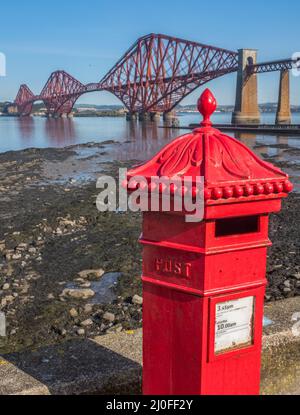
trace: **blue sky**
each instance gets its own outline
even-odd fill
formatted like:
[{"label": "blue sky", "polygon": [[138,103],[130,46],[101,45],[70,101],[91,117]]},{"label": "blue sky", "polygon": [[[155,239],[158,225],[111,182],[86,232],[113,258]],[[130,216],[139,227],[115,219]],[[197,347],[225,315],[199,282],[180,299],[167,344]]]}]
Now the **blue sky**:
[{"label": "blue sky", "polygon": [[[137,38],[148,33],[162,33],[234,50],[244,47],[259,49],[259,61],[290,57],[296,51],[300,51],[299,26],[300,4],[299,0],[246,1],[216,0],[210,2],[198,0],[153,0],[149,1],[125,0],[64,0],[41,1],[33,0],[15,0],[11,2],[1,2],[0,11],[0,51],[7,55],[7,77],[0,79],[0,101],[14,98],[21,83],[25,83],[36,93],[40,92],[52,70],[64,69],[84,83],[99,81]],[[208,84],[215,94],[220,104],[232,104],[234,100],[236,75],[232,74],[214,81]],[[259,102],[277,101],[279,73],[262,75],[259,78]],[[111,94],[100,92],[83,96],[79,102],[105,104],[120,103]],[[300,105],[300,78],[292,78],[292,103]],[[184,100],[184,103],[194,103],[200,94],[199,89]]]}]

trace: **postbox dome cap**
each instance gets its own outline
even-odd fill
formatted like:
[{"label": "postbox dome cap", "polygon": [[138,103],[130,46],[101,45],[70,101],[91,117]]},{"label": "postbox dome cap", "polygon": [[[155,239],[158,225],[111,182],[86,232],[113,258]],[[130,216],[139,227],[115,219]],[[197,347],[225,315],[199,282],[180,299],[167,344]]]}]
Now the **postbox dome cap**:
[{"label": "postbox dome cap", "polygon": [[128,173],[128,180],[137,175],[145,177],[150,184],[152,177],[184,178],[186,176],[190,177],[193,183],[196,183],[196,177],[204,177],[204,194],[207,201],[223,203],[230,200],[243,198],[244,202],[248,199],[260,199],[284,197],[294,188],[289,179],[288,175],[270,163],[262,160],[245,145],[236,139],[224,134],[217,129],[213,128],[210,118],[217,107],[217,102],[210,90],[206,89],[198,100],[198,110],[204,116],[200,126],[190,133],[177,138],[167,145],[149,161],[132,169]]}]

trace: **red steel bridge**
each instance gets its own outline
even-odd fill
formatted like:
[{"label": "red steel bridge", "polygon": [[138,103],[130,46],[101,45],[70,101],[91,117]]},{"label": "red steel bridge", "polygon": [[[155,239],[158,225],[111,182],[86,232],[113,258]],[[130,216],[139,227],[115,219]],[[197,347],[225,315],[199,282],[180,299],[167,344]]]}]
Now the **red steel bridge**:
[{"label": "red steel bridge", "polygon": [[[214,79],[238,70],[238,56],[237,52],[159,34],[151,34],[138,39],[135,43],[99,82],[85,85],[64,71],[57,71],[51,74],[40,94],[36,96],[27,85],[21,85],[14,103],[17,107],[20,115],[25,116],[31,113],[34,102],[43,101],[49,116],[58,116],[71,113],[74,105],[78,98],[85,93],[97,91],[109,91],[120,99],[130,113],[162,112],[166,113],[172,111],[180,101],[198,87]],[[291,60],[266,63],[262,65],[249,65],[249,73],[264,71],[280,70],[291,65]]]}]

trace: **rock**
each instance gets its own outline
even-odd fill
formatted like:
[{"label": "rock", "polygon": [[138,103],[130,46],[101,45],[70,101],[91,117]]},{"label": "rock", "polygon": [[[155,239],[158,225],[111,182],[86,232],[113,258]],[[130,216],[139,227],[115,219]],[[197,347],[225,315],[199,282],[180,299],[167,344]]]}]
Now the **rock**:
[{"label": "rock", "polygon": [[81,323],[80,325],[83,327],[87,327],[93,325],[93,321],[92,319],[88,319],[82,322]]},{"label": "rock", "polygon": [[283,291],[286,295],[287,294],[291,293],[292,290],[289,288],[287,287],[283,289]]},{"label": "rock", "polygon": [[93,309],[93,305],[92,304],[88,304],[86,305],[85,305],[84,309],[84,313],[88,314],[92,313]]},{"label": "rock", "polygon": [[298,280],[300,280],[300,273],[296,273],[298,274],[294,274],[293,277],[294,278]]},{"label": "rock", "polygon": [[83,283],[79,286],[82,288],[90,288],[91,287],[91,283],[90,282],[87,282]]},{"label": "rock", "polygon": [[74,318],[78,317],[78,313],[76,309],[74,308],[72,308],[69,312],[70,316],[73,318]]},{"label": "rock", "polygon": [[17,254],[12,255],[12,259],[14,260],[18,260],[22,258],[22,255],[19,253],[15,253]]},{"label": "rock", "polygon": [[103,319],[110,322],[114,322],[115,320],[115,315],[112,313],[107,312],[103,315]]},{"label": "rock", "polygon": [[59,222],[59,225],[62,226],[68,226],[75,227],[76,225],[76,221],[73,221],[69,219],[65,218],[58,218]]},{"label": "rock", "polygon": [[10,284],[9,283],[5,283],[2,287],[2,290],[5,291],[9,290],[10,288]]},{"label": "rock", "polygon": [[95,293],[93,290],[89,289],[65,289],[64,291],[63,289],[62,295],[63,297],[67,297],[82,300],[86,300],[90,298],[94,297]]},{"label": "rock", "polygon": [[284,285],[286,288],[290,288],[291,286],[290,280],[286,280],[285,282],[284,280]]},{"label": "rock", "polygon": [[22,243],[17,246],[17,251],[23,252],[23,251],[27,250],[28,246],[26,243]]},{"label": "rock", "polygon": [[7,261],[10,261],[12,258],[12,253],[8,252],[6,252],[5,257]]},{"label": "rock", "polygon": [[138,295],[134,295],[134,297],[132,299],[132,303],[138,305],[142,305],[143,303],[143,298]]},{"label": "rock", "polygon": [[85,330],[82,328],[81,328],[77,330],[77,334],[80,336],[84,336],[85,334]]},{"label": "rock", "polygon": [[29,290],[30,287],[28,283],[26,281],[22,287],[21,294],[27,294]]},{"label": "rock", "polygon": [[53,300],[55,298],[53,294],[51,293],[46,297],[50,300]]},{"label": "rock", "polygon": [[120,324],[115,326],[114,326],[108,329],[107,331],[108,335],[110,333],[120,333],[123,329],[122,325]]},{"label": "rock", "polygon": [[30,254],[35,254],[37,251],[38,250],[34,247],[30,247],[28,251]]},{"label": "rock", "polygon": [[11,295],[7,296],[3,299],[7,302],[5,303],[12,303],[13,302],[15,298]]},{"label": "rock", "polygon": [[273,271],[281,269],[283,266],[283,264],[276,264],[278,265],[274,265],[270,271]]},{"label": "rock", "polygon": [[85,270],[78,273],[78,275],[82,278],[87,279],[90,275],[95,277],[96,278],[101,278],[105,273],[106,272],[102,269],[96,269],[94,270]]},{"label": "rock", "polygon": [[64,329],[59,329],[58,331],[61,336],[65,337],[67,335],[67,331]]}]

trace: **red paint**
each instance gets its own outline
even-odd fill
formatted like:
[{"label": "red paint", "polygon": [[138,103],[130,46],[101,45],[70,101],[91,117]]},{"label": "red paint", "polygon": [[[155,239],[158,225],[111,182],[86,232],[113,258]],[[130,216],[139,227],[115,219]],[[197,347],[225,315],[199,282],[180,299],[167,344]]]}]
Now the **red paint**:
[{"label": "red paint", "polygon": [[[122,101],[125,106],[131,113],[158,112],[170,112],[178,105],[180,101],[198,87],[212,80],[238,70],[238,55],[236,51],[232,51],[160,34],[151,34],[138,39],[132,46],[103,78],[98,82],[84,85],[73,77],[64,71],[55,71],[51,75],[40,95],[34,95],[25,84],[21,86],[15,100],[20,115],[30,115],[33,102],[43,100],[50,115],[58,115],[70,113],[76,101],[82,94],[98,91],[109,91]],[[246,66],[249,74],[292,69],[296,62],[291,59]],[[203,126],[208,126],[207,121],[210,115],[215,109],[214,96],[204,102],[209,116],[204,115]],[[199,110],[202,114],[202,99],[206,100],[205,96],[199,100]]]},{"label": "red paint", "polygon": [[84,85],[64,71],[55,71],[51,76],[39,96],[24,90],[25,86],[21,86],[15,102],[21,115],[29,115],[31,111],[33,102],[43,100],[49,114],[58,115],[71,112],[76,100],[83,94],[96,91],[109,91],[117,97],[131,113],[158,112],[171,112],[183,98],[189,94],[196,88],[215,78],[237,71],[238,67],[238,55],[236,51],[232,51],[177,38],[160,34],[150,34],[137,40],[105,76],[98,82]]},{"label": "red paint", "polygon": [[[128,172],[128,179],[136,175],[146,176],[151,192],[151,176],[179,176],[182,181],[185,175],[193,177],[192,190],[197,176],[204,176],[205,213],[203,222],[187,223],[183,212],[144,212],[142,240],[143,249],[143,267],[144,307],[143,323],[144,337],[143,349],[144,357],[143,384],[144,394],[167,394],[171,395],[190,394],[200,395],[223,394],[259,394],[261,354],[263,308],[266,280],[267,249],[271,243],[268,237],[269,213],[280,211],[281,200],[292,187],[286,174],[272,165],[261,160],[243,144],[211,127],[209,117],[216,104],[212,94],[206,91],[199,101],[199,107],[205,118],[204,126],[170,143],[148,162]],[[215,321],[217,304],[246,297],[254,297],[253,333],[252,341],[236,349],[221,353],[215,353]]]}]

